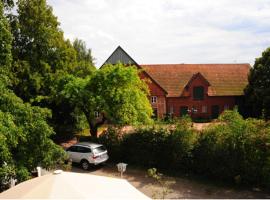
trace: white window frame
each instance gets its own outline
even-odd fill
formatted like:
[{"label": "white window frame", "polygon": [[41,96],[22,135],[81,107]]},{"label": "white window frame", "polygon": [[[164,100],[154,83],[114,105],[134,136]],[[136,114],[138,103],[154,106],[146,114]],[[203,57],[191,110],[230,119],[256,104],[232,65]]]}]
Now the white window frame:
[{"label": "white window frame", "polygon": [[170,106],[170,114],[173,114],[174,112],[174,107],[172,106]]},{"label": "white window frame", "polygon": [[100,113],[98,111],[94,111],[94,114],[95,118],[99,118],[100,117]]},{"label": "white window frame", "polygon": [[151,96],[151,102],[152,104],[156,104],[157,102],[157,96]]}]

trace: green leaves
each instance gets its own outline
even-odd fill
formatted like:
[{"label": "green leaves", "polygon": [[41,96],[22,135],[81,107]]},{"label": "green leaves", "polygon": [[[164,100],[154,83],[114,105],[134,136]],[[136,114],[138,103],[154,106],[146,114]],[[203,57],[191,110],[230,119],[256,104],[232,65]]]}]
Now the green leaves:
[{"label": "green leaves", "polygon": [[[10,167],[15,167],[15,169],[27,169],[28,173],[38,165],[45,167],[51,167],[57,164],[61,160],[65,158],[65,153],[50,140],[49,138],[54,132],[52,128],[47,124],[46,120],[50,115],[49,110],[31,106],[30,104],[26,104],[9,90],[3,87],[0,89],[1,94],[0,99],[0,138],[1,142],[0,149],[0,159],[1,157],[0,169],[5,171],[4,161]],[[25,178],[25,173],[23,173]]]},{"label": "green leaves", "polygon": [[94,113],[97,111],[104,114],[104,118],[115,124],[125,125],[128,124],[144,124],[151,123],[152,108],[147,97],[148,93],[147,85],[139,78],[137,69],[134,67],[126,67],[119,63],[116,66],[108,65],[94,72],[89,76],[84,79],[69,76],[69,82],[65,85],[63,90],[61,93],[65,98],[69,99],[69,102],[81,110],[86,116],[91,129],[95,129],[97,124],[99,124],[101,119],[96,119]]},{"label": "green leaves", "polygon": [[261,57],[256,59],[254,66],[250,69],[250,73],[248,79],[249,83],[247,87],[245,89],[245,93],[247,100],[247,102],[250,107],[252,111],[252,113],[251,113],[253,117],[262,117],[265,119],[270,119],[270,65],[270,47],[263,52]]},{"label": "green leaves", "polygon": [[220,116],[218,125],[211,125],[208,129],[204,131],[199,139],[197,147],[193,151],[195,161],[194,165],[196,172],[226,180],[239,182],[260,184],[269,187],[269,159],[270,153],[268,145],[270,141],[270,128],[269,123],[264,122],[263,120],[251,119],[244,120],[240,114],[235,110],[233,111],[226,111]]},{"label": "green leaves", "polygon": [[74,69],[74,74],[79,77],[85,77],[88,75],[92,74],[92,72],[96,70],[96,69],[93,62],[94,58],[92,56],[91,49],[87,49],[86,46],[85,42],[76,38],[73,43],[73,46],[76,52],[77,64],[77,65]]},{"label": "green leaves", "polygon": [[10,32],[10,28],[7,20],[4,15],[3,5],[1,1],[0,3],[0,45],[0,73],[6,75],[10,75],[10,67],[12,60],[11,50],[12,46],[11,47],[12,40],[12,36]]},{"label": "green leaves", "polygon": [[[24,103],[23,100],[16,96],[12,90],[7,87],[11,87],[10,77],[15,85],[20,87],[19,93],[26,99],[33,99],[40,96],[34,96],[39,93],[43,97],[47,94],[42,90],[44,86],[44,78],[41,74],[48,71],[50,68],[48,64],[40,60],[37,63],[41,66],[41,71],[34,69],[31,64],[36,54],[32,54],[33,58],[26,60],[18,60],[13,64],[12,71],[10,70],[12,56],[11,55],[11,36],[7,22],[3,15],[1,1],[0,3],[0,40],[2,45],[0,47],[0,104],[0,190],[4,189],[3,186],[7,184],[10,178],[14,177],[21,181],[29,178],[30,172],[38,165],[49,168],[54,166],[65,159],[65,153],[62,149],[52,142],[50,138],[54,133],[53,129],[47,124],[47,119],[51,117],[51,113],[48,109],[32,106],[28,103]],[[25,48],[21,53],[25,56],[27,53]],[[33,3],[30,0],[29,4]],[[27,27],[30,29],[34,27]]]}]

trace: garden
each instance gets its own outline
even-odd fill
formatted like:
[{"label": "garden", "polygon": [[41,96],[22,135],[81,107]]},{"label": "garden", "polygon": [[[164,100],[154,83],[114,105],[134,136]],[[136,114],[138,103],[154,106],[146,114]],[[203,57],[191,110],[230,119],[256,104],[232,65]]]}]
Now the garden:
[{"label": "garden", "polygon": [[168,174],[176,176],[187,173],[195,174],[203,177],[235,184],[238,185],[253,185],[270,189],[270,123],[257,119],[243,119],[241,115],[235,110],[232,111],[225,111],[218,119],[219,123],[215,123],[200,131],[193,129],[190,118],[184,118],[178,121],[176,127],[171,129],[156,125],[145,127],[137,127],[132,133],[124,134],[116,128],[110,128],[100,136],[97,140],[107,146],[111,161],[116,162],[125,162],[131,165],[142,167],[146,169],[151,168],[156,168]]}]

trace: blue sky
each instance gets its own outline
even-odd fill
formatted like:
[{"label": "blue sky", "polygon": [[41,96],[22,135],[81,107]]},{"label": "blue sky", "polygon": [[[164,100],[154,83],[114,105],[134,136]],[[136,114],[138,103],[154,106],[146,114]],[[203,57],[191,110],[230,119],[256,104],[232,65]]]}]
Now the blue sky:
[{"label": "blue sky", "polygon": [[76,37],[85,41],[88,48],[92,49],[93,56],[95,57],[97,68],[101,65],[118,45],[122,46],[139,64],[189,63],[248,63],[253,64],[256,57],[260,56],[263,50],[270,46],[270,0],[153,0],[138,0],[134,1],[122,0],[48,0],[48,3],[53,7],[54,13],[57,16],[66,37],[73,41]]}]

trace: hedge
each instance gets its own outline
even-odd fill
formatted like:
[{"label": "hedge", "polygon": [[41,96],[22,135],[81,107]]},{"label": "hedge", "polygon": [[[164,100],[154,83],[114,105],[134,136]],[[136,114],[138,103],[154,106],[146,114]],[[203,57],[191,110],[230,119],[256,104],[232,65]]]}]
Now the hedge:
[{"label": "hedge", "polygon": [[186,118],[178,121],[174,128],[164,128],[164,126],[157,126],[137,128],[133,133],[122,135],[118,129],[111,128],[107,132],[100,136],[99,141],[107,146],[112,162],[124,162],[148,168],[153,167],[174,172],[191,172],[208,177],[245,184],[256,184],[270,188],[270,123],[261,120],[253,119],[248,119],[244,120],[239,113],[235,110],[233,111],[226,111],[220,116],[217,124],[210,125],[207,129],[199,132],[192,128],[192,122]]}]

